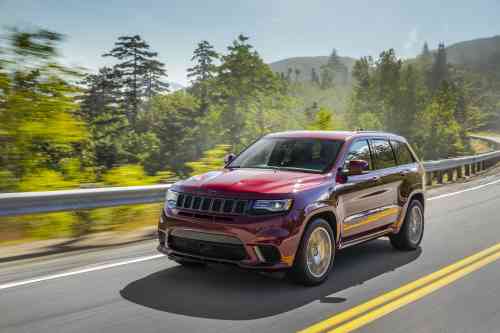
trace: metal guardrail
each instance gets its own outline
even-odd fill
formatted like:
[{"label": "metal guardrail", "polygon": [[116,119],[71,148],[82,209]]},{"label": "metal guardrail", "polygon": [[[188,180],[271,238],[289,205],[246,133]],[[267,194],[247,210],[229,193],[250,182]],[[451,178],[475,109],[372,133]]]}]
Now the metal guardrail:
[{"label": "metal guardrail", "polygon": [[[154,203],[164,201],[165,191],[172,185],[165,184],[161,185],[120,187],[39,192],[7,193],[0,194],[0,216],[11,216],[42,213],[100,208],[126,205]],[[446,175],[448,181],[469,176],[494,165],[500,161],[500,150],[488,153],[449,159],[423,162],[426,173],[426,184],[431,186],[434,182],[443,183]],[[474,137],[492,142],[498,145],[500,140],[484,137],[474,136]]]},{"label": "metal guardrail", "polygon": [[170,187],[170,183],[161,185],[117,187],[90,189],[83,189],[56,191],[40,192],[5,193],[0,194],[0,216],[10,216],[63,211],[89,209],[109,207],[125,205],[155,203],[163,201],[165,196],[165,191]]},{"label": "metal guardrail", "polygon": [[[424,161],[423,163],[426,174],[426,184],[429,186],[433,185],[435,181],[439,184],[445,183],[444,177],[446,176],[448,182],[467,177],[486,169],[500,162],[500,150],[487,153],[455,158],[432,161]],[[469,137],[479,139],[490,142],[496,146],[500,146],[500,138],[494,138],[474,135],[470,135]]]}]

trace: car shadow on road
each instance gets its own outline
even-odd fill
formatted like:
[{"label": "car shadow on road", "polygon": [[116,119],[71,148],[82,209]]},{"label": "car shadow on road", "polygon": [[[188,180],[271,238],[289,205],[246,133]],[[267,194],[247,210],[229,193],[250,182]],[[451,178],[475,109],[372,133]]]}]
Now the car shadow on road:
[{"label": "car shadow on road", "polygon": [[359,285],[368,280],[399,268],[417,259],[421,255],[421,250],[409,252],[394,251],[388,241],[381,239],[350,248],[339,252],[330,278],[323,285],[312,287],[305,287],[293,284],[287,280],[270,275],[266,275],[221,265],[210,265],[205,268],[191,268],[176,266],[157,272],[129,284],[119,292],[126,299],[137,304],[162,311],[194,317],[227,320],[247,320],[273,316],[300,307],[317,300],[326,303],[340,303],[346,300],[336,293],[348,288]]}]

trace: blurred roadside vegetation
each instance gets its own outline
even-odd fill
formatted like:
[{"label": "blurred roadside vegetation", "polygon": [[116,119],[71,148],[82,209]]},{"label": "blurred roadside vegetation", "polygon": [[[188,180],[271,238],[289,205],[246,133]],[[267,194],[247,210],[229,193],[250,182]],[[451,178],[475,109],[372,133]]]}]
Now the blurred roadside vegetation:
[{"label": "blurred roadside vegetation", "polygon": [[[443,44],[433,55],[426,47],[417,59],[402,61],[392,49],[382,52],[378,58],[364,57],[355,62],[351,83],[345,84],[348,73],[334,49],[327,63],[317,72],[313,70],[310,81],[298,80],[300,72],[289,69],[287,73],[274,73],[244,35],[237,36],[224,52],[219,52],[207,41],[201,41],[195,48],[192,58],[193,67],[187,71],[192,84],[186,89],[170,92],[166,69],[148,43],[138,35],[121,37],[101,55],[110,58],[115,64],[92,73],[62,65],[58,49],[65,38],[62,34],[41,29],[32,31],[9,29],[0,44],[0,192],[39,191],[84,187],[142,185],[171,181],[222,167],[224,154],[239,151],[259,137],[269,132],[298,129],[323,130],[346,129],[386,130],[407,136],[424,159],[438,159],[470,153],[473,148],[466,137],[468,132],[486,128],[498,119],[500,95],[491,93],[499,83],[486,82],[469,69],[448,65]],[[0,220],[0,241],[18,238],[80,237],[95,231],[125,229],[123,221],[135,226],[155,223],[158,214],[145,205],[8,218]]]}]

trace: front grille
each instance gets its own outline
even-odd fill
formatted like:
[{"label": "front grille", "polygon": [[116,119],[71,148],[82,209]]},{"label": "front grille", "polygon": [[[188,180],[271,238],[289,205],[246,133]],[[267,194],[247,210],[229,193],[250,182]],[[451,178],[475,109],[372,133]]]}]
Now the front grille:
[{"label": "front grille", "polygon": [[176,206],[180,209],[187,209],[197,211],[213,213],[219,213],[241,215],[245,214],[248,207],[248,200],[231,199],[223,198],[213,198],[189,194],[190,193],[180,193],[178,197]]},{"label": "front grille", "polygon": [[169,235],[169,247],[174,250],[188,254],[201,256],[210,258],[237,261],[244,260],[247,256],[243,245],[223,243],[200,240]]}]

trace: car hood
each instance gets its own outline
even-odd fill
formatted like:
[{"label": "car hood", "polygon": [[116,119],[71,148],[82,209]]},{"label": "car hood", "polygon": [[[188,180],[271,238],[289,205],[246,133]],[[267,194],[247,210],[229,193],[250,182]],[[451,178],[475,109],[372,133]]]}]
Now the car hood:
[{"label": "car hood", "polygon": [[319,185],[329,178],[329,175],[286,171],[278,170],[256,169],[223,169],[225,170],[210,172],[190,178],[178,184],[183,188],[197,191],[222,193],[226,192],[268,194],[290,194],[309,189]]}]

